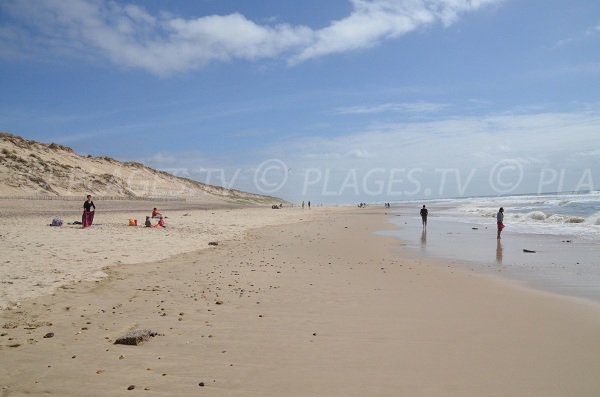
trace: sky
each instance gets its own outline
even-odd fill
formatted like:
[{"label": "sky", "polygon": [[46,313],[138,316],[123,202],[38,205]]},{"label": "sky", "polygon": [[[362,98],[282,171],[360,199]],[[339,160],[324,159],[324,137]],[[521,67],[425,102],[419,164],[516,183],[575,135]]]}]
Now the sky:
[{"label": "sky", "polygon": [[469,196],[600,190],[600,1],[594,0],[205,0],[187,1],[4,0],[0,1],[0,130],[38,141],[70,146],[78,153],[134,161],[181,176],[216,185],[280,197],[291,202],[336,203],[381,202]]}]

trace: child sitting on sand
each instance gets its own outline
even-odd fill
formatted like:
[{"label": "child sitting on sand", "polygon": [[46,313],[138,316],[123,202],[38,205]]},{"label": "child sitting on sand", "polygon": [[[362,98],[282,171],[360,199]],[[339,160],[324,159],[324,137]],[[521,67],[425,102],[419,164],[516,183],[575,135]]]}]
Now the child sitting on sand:
[{"label": "child sitting on sand", "polygon": [[157,224],[152,227],[157,228],[165,228],[166,226],[166,224],[163,217],[161,215]]},{"label": "child sitting on sand", "polygon": [[150,221],[150,216],[146,216],[145,225],[145,227],[152,227],[151,220]]},{"label": "child sitting on sand", "polygon": [[162,217],[162,214],[158,211],[156,207],[154,208],[153,209],[151,217],[153,218]]}]

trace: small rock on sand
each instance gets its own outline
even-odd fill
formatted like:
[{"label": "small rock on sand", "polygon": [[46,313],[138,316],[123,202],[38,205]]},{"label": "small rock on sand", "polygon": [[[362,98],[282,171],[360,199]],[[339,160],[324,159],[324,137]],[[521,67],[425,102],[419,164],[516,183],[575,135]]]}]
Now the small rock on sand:
[{"label": "small rock on sand", "polygon": [[54,337],[54,333],[53,332],[49,332],[47,333],[42,337],[45,338],[50,338]]},{"label": "small rock on sand", "polygon": [[141,344],[145,341],[149,340],[150,338],[158,335],[158,333],[150,330],[145,329],[141,330],[132,331],[128,333],[121,337],[117,338],[114,344],[135,345]]}]

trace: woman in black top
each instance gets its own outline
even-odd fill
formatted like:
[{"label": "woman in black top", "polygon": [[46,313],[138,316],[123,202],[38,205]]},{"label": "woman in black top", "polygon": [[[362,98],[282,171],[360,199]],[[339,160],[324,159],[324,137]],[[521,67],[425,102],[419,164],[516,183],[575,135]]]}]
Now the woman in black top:
[{"label": "woman in black top", "polygon": [[96,208],[92,200],[92,196],[91,195],[87,195],[87,200],[84,202],[83,207],[84,209],[82,217],[82,222],[83,228],[87,228],[91,226],[93,222],[95,210]]}]

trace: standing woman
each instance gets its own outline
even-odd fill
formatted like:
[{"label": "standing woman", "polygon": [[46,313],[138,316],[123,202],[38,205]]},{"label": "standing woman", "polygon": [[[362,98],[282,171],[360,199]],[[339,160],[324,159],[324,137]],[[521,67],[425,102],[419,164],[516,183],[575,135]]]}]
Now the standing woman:
[{"label": "standing woman", "polygon": [[84,202],[83,207],[84,209],[82,217],[82,222],[83,228],[88,228],[92,226],[93,221],[94,217],[95,209],[96,208],[92,200],[92,196],[91,195],[87,195],[87,200]]}]

